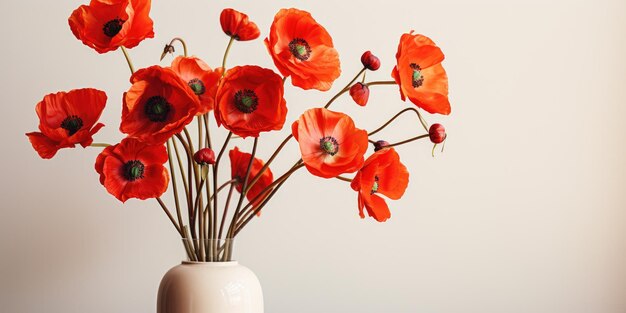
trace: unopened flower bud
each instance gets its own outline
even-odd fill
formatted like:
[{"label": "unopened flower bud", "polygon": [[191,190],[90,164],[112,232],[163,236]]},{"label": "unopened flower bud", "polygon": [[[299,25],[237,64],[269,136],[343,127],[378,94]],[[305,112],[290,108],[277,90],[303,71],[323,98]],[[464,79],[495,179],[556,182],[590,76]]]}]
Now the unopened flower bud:
[{"label": "unopened flower bud", "polygon": [[367,103],[369,98],[369,88],[365,85],[359,82],[352,86],[350,90],[350,95],[355,102],[359,105],[364,107]]},{"label": "unopened flower bud", "polygon": [[374,55],[369,51],[367,51],[362,55],[361,60],[363,66],[369,70],[374,71],[378,70],[380,67],[380,62],[379,58]]},{"label": "unopened flower bud", "polygon": [[195,162],[201,165],[210,165],[215,164],[215,154],[213,150],[209,148],[204,148],[199,150],[195,153],[193,157]]},{"label": "unopened flower bud", "polygon": [[374,150],[377,151],[378,151],[384,148],[389,146],[391,144],[388,142],[383,140],[379,140],[374,143]]},{"label": "unopened flower bud", "polygon": [[175,51],[174,46],[169,44],[166,44],[163,50],[162,54],[160,58],[161,62],[164,59],[167,54],[173,54]]},{"label": "unopened flower bud", "polygon": [[440,124],[437,123],[430,126],[429,131],[429,135],[431,142],[437,144],[441,143],[446,139],[447,135],[444,126]]}]

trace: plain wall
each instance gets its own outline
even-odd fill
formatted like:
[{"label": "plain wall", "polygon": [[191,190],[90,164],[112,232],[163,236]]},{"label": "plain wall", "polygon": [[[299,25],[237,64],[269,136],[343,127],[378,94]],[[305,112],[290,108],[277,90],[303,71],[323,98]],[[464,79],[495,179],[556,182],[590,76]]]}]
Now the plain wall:
[{"label": "plain wall", "polygon": [[[382,59],[382,70],[367,75],[370,80],[389,80],[400,35],[411,30],[431,36],[447,55],[444,65],[449,74],[452,116],[427,116],[427,121],[445,123],[449,134],[445,152],[430,156],[431,144],[422,142],[397,148],[412,175],[409,188],[403,199],[389,202],[393,217],[384,224],[358,218],[356,193],[340,180],[323,180],[300,170],[237,241],[236,258],[257,273],[265,291],[266,313],[316,312],[560,313],[626,313],[626,192],[625,106],[626,94],[626,3],[622,1],[256,1],[162,0],[152,3],[156,37],[129,51],[138,68],[156,64],[165,43],[177,35],[186,38],[191,54],[198,55],[214,67],[219,65],[227,40],[219,27],[219,12],[230,6],[248,13],[263,32],[260,40],[235,44],[228,65],[252,63],[275,69],[262,43],[279,8],[295,6],[309,11],[332,35],[341,57],[343,74],[329,93],[288,88],[289,124],[307,108],[322,105],[360,69],[360,53],[370,49]],[[101,121],[108,125],[95,136],[97,142],[117,142],[123,137],[118,131],[122,94],[129,86],[129,72],[120,50],[100,56],[74,38],[66,21],[72,11],[85,1],[4,1],[0,2],[2,40],[0,124],[3,146],[0,156],[2,208],[0,212],[0,307],[2,312],[82,312],[99,313],[154,312],[157,288],[162,275],[184,257],[180,241],[156,202],[132,200],[123,205],[104,190],[93,167],[98,148],[61,150],[53,160],[40,160],[23,133],[36,130],[35,104],[47,93],[83,87],[104,89],[110,97]],[[374,86],[368,107],[360,108],[344,95],[332,108],[350,113],[361,128],[373,129],[410,103],[401,102],[396,86]],[[422,133],[415,119],[409,115],[376,139],[397,141]],[[280,174],[299,157],[296,142],[291,142],[272,168]],[[263,135],[259,155],[266,160],[288,130]],[[236,145],[250,151],[251,139]]]}]

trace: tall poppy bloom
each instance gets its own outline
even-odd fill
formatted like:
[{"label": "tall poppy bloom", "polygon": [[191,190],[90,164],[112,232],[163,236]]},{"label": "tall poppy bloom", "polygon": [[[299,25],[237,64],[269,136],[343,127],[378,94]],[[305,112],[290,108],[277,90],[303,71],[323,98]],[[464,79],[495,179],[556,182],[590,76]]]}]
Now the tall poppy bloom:
[{"label": "tall poppy bloom", "polygon": [[[236,180],[236,188],[238,192],[242,192],[243,185],[248,166],[252,155],[248,153],[241,152],[236,146],[234,149],[229,152],[231,167],[231,178]],[[254,199],[266,188],[273,183],[273,175],[269,167],[261,174],[261,176],[257,182],[252,186],[246,196],[249,202]],[[261,168],[265,165],[263,161],[257,158],[254,158],[250,172],[248,183],[252,182],[259,174]],[[263,199],[259,198],[252,206],[256,206],[260,204]]]},{"label": "tall poppy bloom", "polygon": [[292,126],[292,134],[299,143],[303,161],[307,169],[314,175],[325,178],[332,178],[344,173],[356,172],[362,165],[364,161],[364,155],[368,146],[368,136],[366,131],[356,128],[353,121],[348,115],[321,108],[314,108],[306,111]]},{"label": "tall poppy bloom", "polygon": [[409,178],[409,174],[406,167],[400,161],[399,154],[392,148],[385,148],[375,153],[366,160],[363,166],[356,175],[351,184],[352,189],[358,192],[358,207],[361,218],[365,218],[364,208],[370,217],[372,217],[379,222],[383,222],[390,218],[391,214],[388,206],[384,199],[378,195],[381,194],[391,199],[396,200],[402,197],[408,185]]},{"label": "tall poppy bloom", "polygon": [[222,125],[235,134],[242,137],[258,137],[261,132],[282,129],[286,119],[287,109],[284,97],[284,87],[281,77],[271,70],[255,66],[238,66],[228,70],[221,82],[217,93],[215,114],[218,125]]},{"label": "tall poppy bloom", "polygon": [[402,34],[396,55],[397,63],[392,72],[392,76],[399,86],[402,100],[407,98],[417,106],[431,113],[435,113],[448,115],[451,111],[450,104],[448,98],[448,80],[447,75],[441,63],[444,59],[444,55],[431,39],[425,36],[418,34],[413,34],[413,30],[410,34]]},{"label": "tall poppy bloom", "polygon": [[47,95],[35,107],[40,120],[39,127],[40,132],[32,132],[26,134],[34,148],[43,159],[50,159],[62,148],[72,148],[79,144],[84,147],[89,146],[93,141],[92,137],[104,124],[96,123],[100,117],[107,100],[105,92],[94,89],[80,89],[67,92],[60,92]]},{"label": "tall poppy bloom", "polygon": [[80,40],[86,45],[94,49],[99,53],[104,53],[118,49],[121,45],[127,48],[132,48],[136,46],[145,39],[154,37],[153,26],[153,22],[149,16],[151,4],[151,0],[91,0],[90,5],[83,5],[76,9],[70,16],[68,21],[71,29],[76,38]]},{"label": "tall poppy bloom", "polygon": [[220,68],[213,70],[202,60],[194,56],[188,57],[178,56],[172,61],[171,68],[183,81],[187,82],[187,84],[198,97],[200,102],[200,108],[197,114],[204,114],[214,109],[215,96],[219,80],[222,75],[222,69]]},{"label": "tall poppy bloom", "polygon": [[324,27],[317,23],[309,12],[293,9],[281,9],[276,15],[270,30],[269,37],[265,39],[265,44],[276,66],[283,76],[291,76],[293,85],[306,90],[311,89],[326,91],[330,89],[334,82],[341,74],[339,56],[335,48],[331,37]]},{"label": "tall poppy bloom", "polygon": [[119,200],[123,202],[131,198],[136,198],[142,200],[159,197],[166,191],[169,181],[169,175],[166,169],[163,165],[169,159],[164,145],[150,145],[133,138],[126,138],[118,144],[105,148],[98,156],[96,160],[95,167],[100,176],[100,182],[107,190],[111,194]]},{"label": "tall poppy bloom", "polygon": [[225,34],[239,41],[247,41],[257,39],[260,35],[260,30],[254,22],[250,21],[247,15],[231,8],[227,8],[222,11],[220,17],[220,24]]},{"label": "tall poppy bloom", "polygon": [[132,84],[131,88],[125,93],[123,98],[122,119],[120,127],[121,132],[149,143],[156,144],[163,143],[177,133],[181,132],[183,128],[193,120],[200,107],[200,103],[198,97],[190,87],[173,70],[157,66],[153,66],[148,68],[139,70],[132,75],[130,80]]}]

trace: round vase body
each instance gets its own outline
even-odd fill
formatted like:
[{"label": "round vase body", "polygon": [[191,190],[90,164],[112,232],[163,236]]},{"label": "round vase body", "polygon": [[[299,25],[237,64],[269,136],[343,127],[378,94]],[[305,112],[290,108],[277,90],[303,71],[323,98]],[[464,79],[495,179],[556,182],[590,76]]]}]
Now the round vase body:
[{"label": "round vase body", "polygon": [[235,261],[227,262],[185,262],[174,267],[167,272],[160,283],[157,300],[157,313],[264,313],[262,289],[258,279],[251,270]]}]

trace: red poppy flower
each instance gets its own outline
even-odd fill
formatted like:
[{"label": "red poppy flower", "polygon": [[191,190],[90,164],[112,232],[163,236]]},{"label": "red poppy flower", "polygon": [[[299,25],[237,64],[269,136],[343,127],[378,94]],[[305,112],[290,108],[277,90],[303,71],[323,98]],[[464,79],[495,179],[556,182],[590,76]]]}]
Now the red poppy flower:
[{"label": "red poppy flower", "polygon": [[222,11],[220,17],[220,21],[222,29],[228,36],[232,37],[236,40],[245,41],[253,40],[259,37],[260,33],[259,29],[255,23],[250,21],[247,15],[231,8],[227,8]]},{"label": "red poppy flower", "polygon": [[144,39],[154,37],[153,26],[153,22],[149,16],[151,4],[151,0],[91,0],[90,5],[83,5],[76,9],[69,18],[69,24],[72,31],[76,38],[80,40],[86,45],[94,49],[99,53],[104,53],[118,49],[121,45],[127,48],[132,48],[138,45]]},{"label": "red poppy flower", "polygon": [[173,70],[157,66],[153,66],[148,68],[139,70],[132,75],[131,80],[132,86],[124,95],[123,101],[122,118],[120,128],[121,132],[137,138],[148,143],[158,144],[163,143],[172,136],[182,131],[185,126],[191,122],[201,106],[198,97],[188,85]]},{"label": "red poppy flower", "polygon": [[89,146],[93,141],[92,136],[105,125],[101,123],[96,124],[106,104],[107,98],[105,92],[94,89],[80,89],[67,92],[61,92],[45,96],[43,100],[36,105],[36,112],[40,119],[39,128],[40,132],[26,133],[33,147],[42,158],[50,159],[62,148],[72,148],[79,144],[84,147]]},{"label": "red poppy flower", "polygon": [[[236,187],[237,191],[242,192],[242,187],[248,166],[251,158],[251,154],[242,152],[236,147],[228,153],[229,154],[231,165],[231,178],[236,180]],[[247,201],[251,201],[256,197],[266,188],[273,183],[273,175],[269,167],[261,174],[261,176],[257,182],[252,186],[246,195]],[[253,161],[248,181],[250,183],[258,176],[261,169],[265,164],[262,160],[255,158]],[[256,201],[253,206],[259,205],[263,199],[261,198]]]},{"label": "red poppy flower", "polygon": [[399,86],[402,100],[407,98],[416,105],[431,113],[436,113],[448,115],[451,111],[450,104],[448,98],[448,81],[446,73],[441,63],[445,57],[442,52],[429,37],[411,33],[402,35],[396,56],[397,60],[397,65],[392,72],[392,76]]},{"label": "red poppy flower", "polygon": [[187,83],[194,93],[198,96],[200,103],[200,108],[197,114],[204,114],[214,109],[215,96],[219,80],[222,76],[222,69],[220,68],[213,70],[203,61],[196,57],[188,57],[178,56],[173,61],[171,65],[171,69],[178,74],[181,79]]},{"label": "red poppy flower", "polygon": [[368,158],[353,180],[351,184],[352,189],[358,192],[358,207],[361,218],[365,217],[363,210],[365,208],[369,216],[380,222],[386,221],[391,215],[389,208],[384,199],[377,194],[381,194],[391,199],[396,200],[402,197],[408,185],[409,178],[409,174],[406,167],[400,161],[399,156],[393,148],[387,148],[378,151]]},{"label": "red poppy flower", "polygon": [[98,156],[96,160],[95,167],[96,171],[100,174],[100,181],[104,186],[108,192],[123,202],[131,198],[136,198],[142,200],[159,197],[166,191],[169,181],[169,176],[167,171],[163,164],[169,159],[164,145],[150,145],[133,138],[126,138],[119,144],[105,148]]},{"label": "red poppy flower", "polygon": [[235,134],[242,137],[258,137],[261,132],[282,129],[286,118],[287,111],[286,102],[283,97],[284,87],[281,77],[271,70],[255,66],[238,66],[228,70],[220,85],[217,93],[215,114],[218,125],[223,125]]},{"label": "red poppy flower", "polygon": [[355,128],[354,122],[348,115],[321,108],[315,108],[306,111],[292,126],[292,133],[299,144],[303,161],[308,170],[314,175],[325,178],[332,178],[344,173],[350,173],[358,170],[364,162],[364,155],[368,146],[368,137],[366,131]]},{"label": "red poppy flower", "polygon": [[329,90],[335,81],[341,74],[339,56],[335,48],[331,37],[324,27],[317,23],[308,12],[295,9],[281,9],[277,14],[271,27],[269,37],[265,39],[265,44],[278,70],[285,76],[291,76],[293,85],[306,90],[313,89],[324,91]]}]

